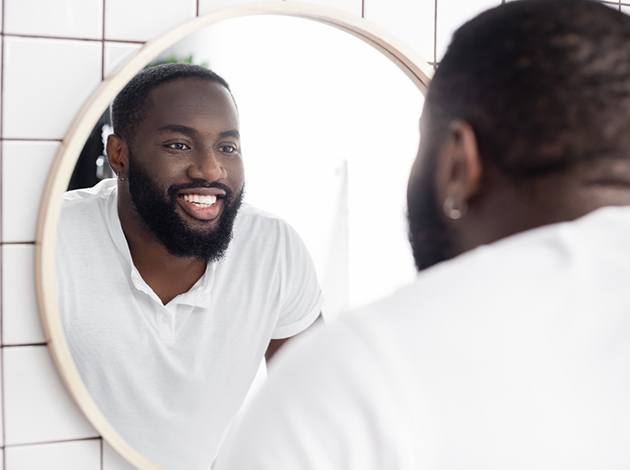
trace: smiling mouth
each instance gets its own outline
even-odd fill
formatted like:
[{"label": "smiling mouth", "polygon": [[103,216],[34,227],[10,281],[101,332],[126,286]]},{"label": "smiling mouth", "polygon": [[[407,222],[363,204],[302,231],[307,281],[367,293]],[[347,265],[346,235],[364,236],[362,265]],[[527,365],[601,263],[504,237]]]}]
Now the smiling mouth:
[{"label": "smiling mouth", "polygon": [[197,220],[204,221],[211,221],[217,218],[220,214],[224,206],[224,194],[206,194],[190,192],[191,193],[179,194],[177,197],[177,202],[187,215]]}]

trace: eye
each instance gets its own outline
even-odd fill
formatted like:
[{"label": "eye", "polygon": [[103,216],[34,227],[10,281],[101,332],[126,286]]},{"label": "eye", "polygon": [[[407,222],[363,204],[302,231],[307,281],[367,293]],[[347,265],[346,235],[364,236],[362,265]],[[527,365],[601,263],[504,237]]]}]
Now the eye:
[{"label": "eye", "polygon": [[190,146],[184,143],[180,142],[174,142],[172,143],[168,143],[164,145],[167,148],[171,150],[182,151],[190,150],[191,148]]},{"label": "eye", "polygon": [[228,154],[232,154],[237,153],[238,149],[235,145],[231,144],[223,144],[219,146],[219,150],[223,153]]}]

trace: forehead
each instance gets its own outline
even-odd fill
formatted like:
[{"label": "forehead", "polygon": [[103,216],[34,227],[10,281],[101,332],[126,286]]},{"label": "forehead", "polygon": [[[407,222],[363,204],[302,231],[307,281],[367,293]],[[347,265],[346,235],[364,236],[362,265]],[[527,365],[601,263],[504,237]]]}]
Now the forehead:
[{"label": "forehead", "polygon": [[207,80],[194,78],[185,78],[159,85],[150,92],[147,98],[140,128],[149,131],[154,130],[166,125],[182,125],[194,128],[203,133],[238,129],[238,115],[234,101],[229,91],[221,84]]}]

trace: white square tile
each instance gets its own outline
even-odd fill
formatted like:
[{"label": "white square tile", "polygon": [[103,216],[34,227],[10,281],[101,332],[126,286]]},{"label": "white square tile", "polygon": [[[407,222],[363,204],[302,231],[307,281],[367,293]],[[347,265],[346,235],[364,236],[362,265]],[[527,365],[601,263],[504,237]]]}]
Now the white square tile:
[{"label": "white square tile", "polygon": [[35,240],[36,224],[42,191],[54,156],[60,145],[58,142],[33,142],[5,141],[2,145],[2,200],[3,204],[2,217],[2,240],[12,242],[30,242]]},{"label": "white square tile", "polygon": [[135,468],[122,457],[114,450],[108,445],[106,441],[103,441],[103,465],[102,470],[135,470]]},{"label": "white square tile", "polygon": [[621,12],[625,13],[626,14],[630,14],[630,6],[621,5]]},{"label": "white square tile", "polygon": [[[203,15],[217,8],[237,6],[243,4],[251,3],[251,0],[199,0],[199,14]],[[283,0],[261,0],[266,2],[273,1],[271,2],[285,1]]]},{"label": "white square tile", "polygon": [[34,245],[4,245],[2,251],[2,268],[4,275],[2,279],[2,344],[7,345],[23,344],[45,342],[44,336],[39,318],[35,296],[34,263]]},{"label": "white square tile", "polygon": [[79,441],[10,447],[5,449],[7,470],[101,470],[100,459],[101,450],[100,439]]},{"label": "white square tile", "polygon": [[5,33],[53,36],[100,39],[102,35],[102,0],[5,0]]},{"label": "white square tile", "polygon": [[196,0],[136,0],[132,1],[126,0],[107,0],[105,12],[105,38],[110,40],[131,41],[145,41],[153,38],[196,17]]},{"label": "white square tile", "polygon": [[424,62],[432,62],[434,58],[434,0],[365,0],[365,16],[369,21],[378,25],[391,35],[399,40],[408,47]]},{"label": "white square tile", "polygon": [[120,42],[105,42],[105,54],[104,73],[106,77],[115,72],[117,68],[127,61],[131,57],[133,53],[139,50],[142,46],[141,44]]},{"label": "white square tile", "polygon": [[5,433],[6,445],[47,442],[48,441],[78,439],[99,436],[77,407],[64,387],[45,346],[17,346],[3,348],[4,376]]},{"label": "white square tile", "polygon": [[439,0],[437,3],[436,45],[436,55],[437,61],[440,61],[446,50],[456,29],[483,11],[501,4],[501,0],[467,0],[465,3],[460,0]]},{"label": "white square tile", "polygon": [[79,109],[101,80],[101,42],[52,39],[38,39],[14,37],[4,37],[5,54],[3,120],[5,138],[19,138],[62,139],[71,121]]},{"label": "white square tile", "polygon": [[[4,447],[4,419],[2,419],[2,414],[3,416],[4,410],[0,408],[0,446]],[[3,387],[0,386],[0,399],[2,401]],[[0,464],[1,464],[3,460],[3,456],[0,452]],[[2,360],[2,351],[0,348],[0,360]],[[0,376],[0,385],[1,383],[2,378]],[[0,470],[2,470],[2,465],[0,465]],[[4,409],[4,406],[0,407]],[[0,403],[4,402],[0,401]]]},{"label": "white square tile", "polygon": [[338,9],[355,15],[361,18],[362,10],[362,0],[298,0],[302,3],[307,3],[320,6]]},{"label": "white square tile", "polygon": [[[5,38],[2,34],[2,36],[0,36],[0,71],[5,66],[4,63],[3,59],[4,55],[4,48]],[[2,121],[2,93],[0,93],[0,124]],[[0,13],[0,26],[2,23],[2,14]],[[1,13],[2,9],[2,5],[0,2],[0,11]]]}]

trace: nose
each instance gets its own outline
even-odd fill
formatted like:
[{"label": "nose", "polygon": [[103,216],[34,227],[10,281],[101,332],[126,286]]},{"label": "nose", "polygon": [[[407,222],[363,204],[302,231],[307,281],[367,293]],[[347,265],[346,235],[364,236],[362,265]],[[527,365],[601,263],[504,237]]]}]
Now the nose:
[{"label": "nose", "polygon": [[199,154],[189,168],[188,175],[191,179],[203,179],[207,181],[215,181],[225,179],[227,176],[227,172],[223,164],[222,160],[218,157],[213,149],[207,149]]}]

